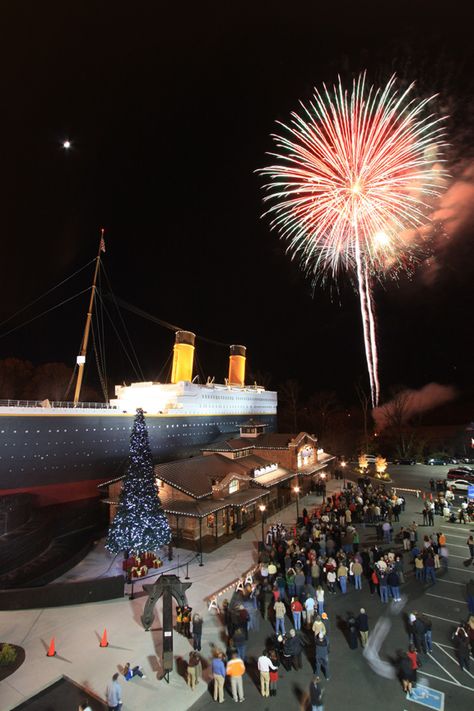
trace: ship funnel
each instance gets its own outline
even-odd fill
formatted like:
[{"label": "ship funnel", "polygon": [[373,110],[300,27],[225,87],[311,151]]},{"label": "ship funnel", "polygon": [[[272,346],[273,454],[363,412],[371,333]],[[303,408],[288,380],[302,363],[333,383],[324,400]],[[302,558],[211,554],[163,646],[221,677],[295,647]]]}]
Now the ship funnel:
[{"label": "ship funnel", "polygon": [[229,370],[229,374],[228,381],[230,385],[244,386],[245,380],[246,347],[241,345],[230,345]]},{"label": "ship funnel", "polygon": [[173,359],[171,381],[173,384],[181,381],[192,381],[195,334],[188,331],[177,331],[175,335],[175,343],[173,351]]}]

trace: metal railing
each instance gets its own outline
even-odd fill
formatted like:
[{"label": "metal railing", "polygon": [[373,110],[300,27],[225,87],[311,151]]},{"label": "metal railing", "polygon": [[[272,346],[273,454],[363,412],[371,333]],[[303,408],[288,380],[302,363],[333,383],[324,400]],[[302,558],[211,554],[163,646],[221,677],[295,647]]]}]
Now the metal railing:
[{"label": "metal railing", "polygon": [[64,409],[118,409],[116,405],[112,405],[107,403],[81,402],[76,403],[69,401],[30,400],[0,399],[0,407],[11,407],[34,408],[49,409],[53,408]]}]

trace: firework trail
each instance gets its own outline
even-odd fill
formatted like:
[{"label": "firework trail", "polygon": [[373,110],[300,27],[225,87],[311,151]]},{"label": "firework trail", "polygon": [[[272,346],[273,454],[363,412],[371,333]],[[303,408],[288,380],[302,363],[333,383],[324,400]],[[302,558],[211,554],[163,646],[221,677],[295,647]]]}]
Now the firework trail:
[{"label": "firework trail", "polygon": [[302,114],[293,113],[290,124],[279,123],[286,130],[284,135],[272,135],[279,152],[270,154],[279,162],[258,171],[270,178],[265,199],[273,203],[267,212],[271,218],[271,227],[277,229],[288,244],[288,250],[316,280],[329,274],[336,278],[343,268],[355,274],[360,303],[366,357],[373,405],[379,404],[379,386],[375,310],[373,300],[373,282],[414,264],[418,247],[407,242],[407,230],[415,229],[425,222],[434,198],[440,194],[446,174],[440,167],[439,151],[443,144],[442,120],[427,109],[433,98],[418,100],[409,97],[414,85],[399,94],[393,75],[383,89],[368,87],[363,73],[353,81],[351,93],[343,89],[341,82],[330,91],[325,86],[322,92],[316,90],[308,107],[301,103]]}]

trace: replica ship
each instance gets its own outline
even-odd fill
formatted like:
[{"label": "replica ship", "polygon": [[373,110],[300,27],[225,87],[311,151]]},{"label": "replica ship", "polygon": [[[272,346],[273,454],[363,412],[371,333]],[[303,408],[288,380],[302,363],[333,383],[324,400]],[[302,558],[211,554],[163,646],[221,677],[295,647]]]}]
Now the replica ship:
[{"label": "replica ship", "polygon": [[82,403],[79,398],[101,250],[99,248],[81,352],[77,359],[79,369],[74,401],[69,403],[9,401],[0,401],[0,495],[28,492],[38,495],[40,505],[97,496],[97,485],[121,473],[128,456],[130,435],[137,407],[142,408],[146,415],[151,449],[156,462],[189,456],[204,447],[239,431],[240,425],[250,419],[267,426],[268,431],[276,430],[277,394],[257,385],[245,385],[246,348],[239,345],[230,346],[229,373],[224,385],[208,381],[205,385],[192,382],[195,335],[188,331],[176,331],[171,383],[140,382],[114,388],[116,397],[106,404]]}]

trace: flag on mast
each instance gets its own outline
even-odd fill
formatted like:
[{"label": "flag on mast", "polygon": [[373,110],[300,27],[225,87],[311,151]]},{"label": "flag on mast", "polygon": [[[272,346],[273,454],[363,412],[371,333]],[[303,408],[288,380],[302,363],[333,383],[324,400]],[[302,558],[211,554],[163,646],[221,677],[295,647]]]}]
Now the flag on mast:
[{"label": "flag on mast", "polygon": [[105,231],[103,227],[101,230],[100,250],[101,251],[105,253],[106,252],[104,236],[104,233]]}]

